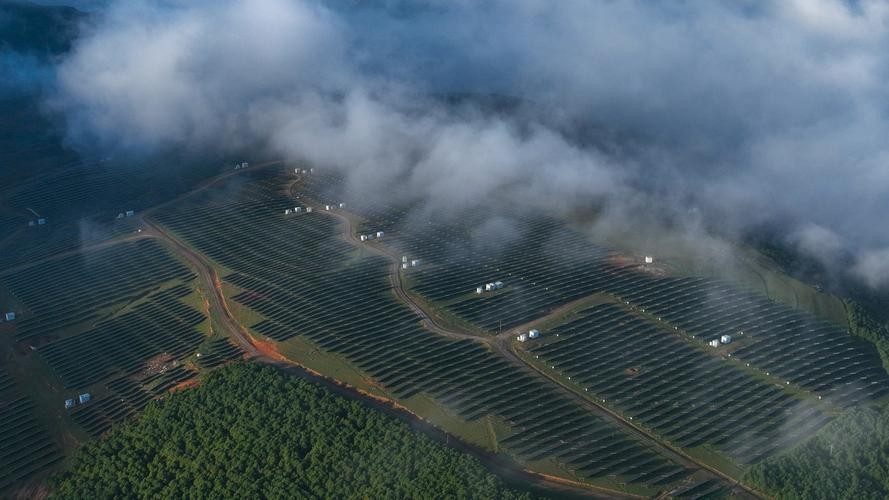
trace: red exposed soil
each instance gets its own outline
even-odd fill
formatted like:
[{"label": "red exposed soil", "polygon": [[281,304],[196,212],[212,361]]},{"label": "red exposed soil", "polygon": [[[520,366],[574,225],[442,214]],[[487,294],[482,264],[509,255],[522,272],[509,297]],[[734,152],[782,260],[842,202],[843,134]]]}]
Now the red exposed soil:
[{"label": "red exposed soil", "polygon": [[276,361],[288,362],[289,360],[279,352],[276,345],[271,341],[265,340],[261,340],[254,338],[249,338],[252,345],[262,354],[267,357]]},{"label": "red exposed soil", "polygon": [[174,387],[170,388],[169,392],[172,393],[187,389],[196,387],[200,385],[199,379],[193,378],[194,379],[189,379],[181,382]]}]

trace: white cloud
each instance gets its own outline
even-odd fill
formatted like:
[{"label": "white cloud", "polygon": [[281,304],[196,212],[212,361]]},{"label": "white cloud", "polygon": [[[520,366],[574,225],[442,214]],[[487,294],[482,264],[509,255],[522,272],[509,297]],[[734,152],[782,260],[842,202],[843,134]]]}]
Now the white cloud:
[{"label": "white cloud", "polygon": [[[861,268],[872,268],[873,252],[889,246],[889,109],[888,3],[878,0],[751,0],[744,2],[590,2],[583,0],[494,0],[487,2],[349,2],[342,0],[232,0],[116,3],[59,68],[60,86],[53,102],[67,116],[73,140],[119,147],[148,148],[176,145],[222,148],[260,142],[283,154],[343,168],[354,187],[405,181],[435,206],[471,206],[496,196],[569,208],[597,201],[619,214],[645,209],[670,215],[685,214],[688,205],[702,208],[705,226],[731,232],[766,222],[787,225],[806,249],[861,248]],[[429,92],[495,93],[518,97],[537,113],[516,119],[443,106],[425,96]],[[560,130],[595,129],[580,147]]]}]

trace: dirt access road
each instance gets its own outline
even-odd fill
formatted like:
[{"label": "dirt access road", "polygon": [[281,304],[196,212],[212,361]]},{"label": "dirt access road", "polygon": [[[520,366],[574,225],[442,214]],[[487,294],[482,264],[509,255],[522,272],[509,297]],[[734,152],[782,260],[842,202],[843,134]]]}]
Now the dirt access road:
[{"label": "dirt access road", "polygon": [[407,292],[403,284],[400,254],[376,240],[361,242],[354,229],[359,221],[357,217],[341,209],[324,210],[323,205],[301,198],[303,202],[313,206],[313,210],[333,216],[343,222],[343,238],[352,245],[361,247],[390,260],[390,282],[397,298],[410,308],[420,319],[424,327],[440,335],[455,339],[468,339],[484,344],[522,370],[537,378],[543,378],[553,390],[566,394],[587,410],[623,429],[643,442],[649,444],[662,454],[689,469],[706,471],[730,487],[739,488],[750,497],[757,498],[764,496],[750,489],[718,470],[693,458],[680,450],[665,444],[656,436],[607,407],[596,403],[574,387],[569,386],[563,381],[527,362],[515,351],[512,341],[515,331],[522,331],[539,323],[556,317],[588,299],[583,298],[555,309],[548,315],[495,336],[480,335],[475,333],[448,328],[437,323],[429,312]]},{"label": "dirt access road", "polygon": [[[227,303],[218,274],[203,256],[192,249],[175,235],[149,217],[151,212],[158,209],[161,205],[141,214],[142,230],[139,237],[156,238],[166,243],[169,249],[191,264],[198,276],[204,289],[209,292],[208,300],[210,309],[215,312],[214,319],[219,320],[217,326],[226,331],[232,340],[242,348],[253,361],[274,366],[294,375],[323,385],[332,392],[375,408],[410,425],[430,437],[451,447],[473,455],[514,487],[530,488],[539,494],[569,498],[638,498],[631,495],[545,476],[522,468],[515,463],[454,438],[420,417],[388,401],[367,395],[338,381],[313,372],[293,362],[270,356],[257,347],[257,342],[245,327],[235,319]],[[204,183],[197,189],[165,204],[173,203],[198,191],[202,191],[235,174],[226,173]],[[393,283],[393,289],[402,290],[397,264],[391,273],[399,279]],[[340,218],[345,221],[346,234],[353,238],[352,223],[348,218]],[[414,303],[415,312],[426,313]],[[278,162],[270,163],[249,168],[261,168]],[[430,325],[435,326],[431,318],[426,318]],[[358,240],[347,239],[358,245]]]}]

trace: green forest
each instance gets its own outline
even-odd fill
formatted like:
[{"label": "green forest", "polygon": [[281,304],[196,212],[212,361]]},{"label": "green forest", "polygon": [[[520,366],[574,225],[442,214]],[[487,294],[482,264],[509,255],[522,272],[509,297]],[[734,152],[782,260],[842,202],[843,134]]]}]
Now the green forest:
[{"label": "green forest", "polygon": [[152,403],[138,420],[118,427],[102,439],[87,444],[76,453],[66,471],[54,479],[55,498],[219,498],[525,498],[530,495],[509,489],[475,458],[445,446],[411,430],[408,425],[360,403],[333,394],[322,387],[273,368],[249,364],[236,364],[207,374],[199,387],[173,394],[161,402]]},{"label": "green forest", "polygon": [[851,300],[846,300],[847,317],[851,333],[868,341],[875,345],[881,357],[885,369],[889,372],[889,323],[881,323],[871,311],[875,308],[866,308],[859,303]]},{"label": "green forest", "polygon": [[751,468],[746,479],[754,486],[779,498],[796,499],[889,499],[889,406],[884,405],[880,407],[860,407],[847,412],[823,428],[811,439],[794,449],[760,463]]}]

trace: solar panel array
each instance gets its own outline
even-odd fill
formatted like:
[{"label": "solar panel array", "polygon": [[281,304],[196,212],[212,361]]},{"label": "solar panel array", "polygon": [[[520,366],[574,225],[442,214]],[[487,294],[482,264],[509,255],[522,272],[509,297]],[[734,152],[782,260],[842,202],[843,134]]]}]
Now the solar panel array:
[{"label": "solar panel array", "polygon": [[286,180],[270,173],[252,175],[250,182],[239,183],[237,191],[221,190],[202,193],[158,213],[155,218],[231,272],[224,280],[243,289],[234,299],[266,317],[252,328],[279,340],[302,334],[326,350],[343,356],[398,398],[406,399],[420,393],[429,395],[445,409],[469,421],[491,414],[509,423],[514,432],[501,441],[506,449],[526,460],[555,459],[585,478],[612,477],[622,481],[652,485],[667,484],[686,477],[689,472],[611,423],[605,421],[544,380],[525,373],[475,341],[450,339],[423,329],[412,312],[394,298],[388,278],[390,264],[386,259],[356,250],[342,238],[337,220],[321,212],[286,216],[282,210],[295,204],[280,191]]}]

